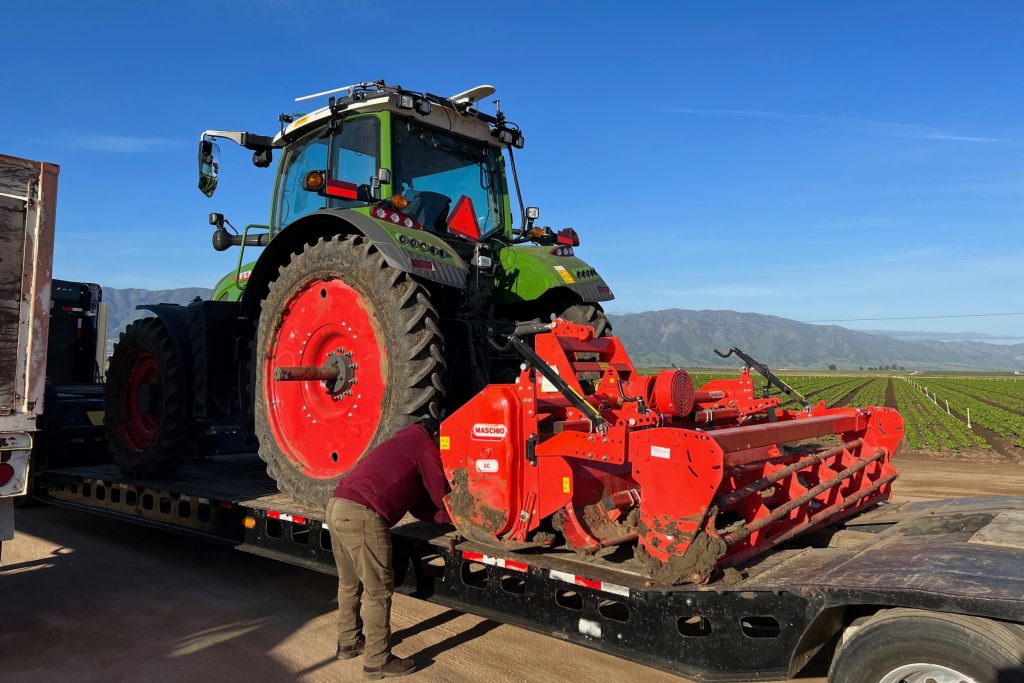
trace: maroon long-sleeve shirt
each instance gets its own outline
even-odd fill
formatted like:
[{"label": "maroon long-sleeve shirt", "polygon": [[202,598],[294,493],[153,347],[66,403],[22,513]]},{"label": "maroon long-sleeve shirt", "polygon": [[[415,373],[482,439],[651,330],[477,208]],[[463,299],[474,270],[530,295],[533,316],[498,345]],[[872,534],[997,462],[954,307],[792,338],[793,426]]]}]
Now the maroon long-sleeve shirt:
[{"label": "maroon long-sleeve shirt", "polygon": [[414,424],[399,431],[363,457],[340,481],[334,493],[334,497],[342,498],[374,510],[386,520],[389,526],[394,526],[409,511],[420,520],[444,524],[452,523],[442,501],[448,490],[448,485],[442,468],[438,444],[421,424]]}]

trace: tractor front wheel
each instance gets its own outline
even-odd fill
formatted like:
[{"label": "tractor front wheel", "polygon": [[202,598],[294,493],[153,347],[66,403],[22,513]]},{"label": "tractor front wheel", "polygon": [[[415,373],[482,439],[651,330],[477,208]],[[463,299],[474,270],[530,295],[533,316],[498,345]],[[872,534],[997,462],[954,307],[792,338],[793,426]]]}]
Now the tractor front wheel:
[{"label": "tractor front wheel", "polygon": [[198,449],[199,431],[191,417],[189,407],[191,380],[175,353],[170,331],[158,318],[145,318],[130,324],[120,338],[111,357],[107,374],[104,423],[108,447],[115,463],[126,475],[138,477],[155,477],[173,472],[195,455]]},{"label": "tractor front wheel", "polygon": [[443,393],[443,342],[428,291],[410,276],[387,265],[379,251],[364,237],[347,235],[318,240],[290,258],[271,284],[261,310],[256,349],[256,428],[260,446],[259,453],[280,490],[303,504],[322,508],[331,495],[339,477],[382,440],[422,416],[438,417]]}]

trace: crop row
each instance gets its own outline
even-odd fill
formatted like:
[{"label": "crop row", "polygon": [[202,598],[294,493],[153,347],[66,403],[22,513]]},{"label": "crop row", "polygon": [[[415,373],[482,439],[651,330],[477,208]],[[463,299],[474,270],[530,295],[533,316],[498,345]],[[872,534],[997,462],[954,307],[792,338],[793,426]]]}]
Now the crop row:
[{"label": "crop row", "polygon": [[931,387],[940,389],[940,393],[956,392],[1020,415],[1024,415],[1024,393],[1006,389],[995,385],[1005,385],[1009,383],[977,380],[953,380],[943,379],[936,381],[928,379],[926,384]]},{"label": "crop row", "polygon": [[896,378],[894,382],[894,391],[898,409],[905,419],[906,441],[911,448],[919,448],[926,447],[932,450],[958,449],[973,446],[988,447],[987,442],[967,428],[966,424],[948,414],[925,397],[923,392],[902,378]]},{"label": "crop row", "polygon": [[976,396],[977,389],[970,387],[964,388],[959,384],[952,385],[947,382],[934,383],[929,380],[928,386],[931,391],[938,391],[938,401],[943,404],[948,401],[950,408],[964,418],[969,410],[971,422],[980,425],[1013,442],[1015,446],[1024,447],[1024,411],[1013,408],[1004,408],[1002,404],[992,406],[993,401],[986,394],[984,400]]},{"label": "crop row", "polygon": [[884,406],[886,401],[886,395],[889,379],[884,377],[876,377],[861,387],[853,394],[848,402],[848,405],[855,406]]}]

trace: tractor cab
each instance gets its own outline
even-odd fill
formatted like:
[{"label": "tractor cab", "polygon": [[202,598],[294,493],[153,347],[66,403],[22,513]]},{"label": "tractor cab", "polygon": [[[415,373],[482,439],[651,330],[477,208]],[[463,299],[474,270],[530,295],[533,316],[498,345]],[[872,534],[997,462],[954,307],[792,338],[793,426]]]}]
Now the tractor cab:
[{"label": "tractor cab", "polygon": [[[199,188],[209,197],[217,189],[220,161],[216,139],[228,139],[252,151],[255,166],[269,166],[275,150],[281,154],[267,226],[250,225],[242,235],[231,235],[219,224],[213,242],[216,249],[261,245],[300,219],[327,210],[353,210],[377,221],[392,233],[392,226],[434,234],[465,261],[471,260],[488,241],[557,243],[555,233],[532,230],[536,209],[525,210],[520,197],[518,235],[512,214],[506,168],[515,173],[513,150],[525,146],[520,128],[507,120],[499,108],[492,116],[476,109],[477,102],[495,93],[492,86],[482,85],[446,98],[378,83],[363,83],[302,97],[296,101],[329,96],[328,105],[302,116],[281,114],[281,131],[273,137],[230,131],[205,131],[201,137],[199,153]],[[218,283],[217,298],[238,299],[246,273],[252,269],[240,256],[237,272]],[[253,239],[249,234],[265,230],[262,240]]]},{"label": "tractor cab", "polygon": [[[402,213],[399,224],[411,217],[417,227],[445,236],[453,234],[474,241],[509,229],[512,224],[502,147],[523,147],[524,139],[516,126],[506,121],[500,111],[494,116],[479,112],[472,105],[495,91],[492,86],[480,86],[448,98],[402,90],[379,82],[347,86],[348,96],[331,97],[327,106],[302,116],[281,115],[282,130],[273,138],[243,132],[205,131],[201,137],[199,160],[200,189],[209,197],[217,189],[220,154],[215,139],[227,139],[254,151],[253,162],[258,166],[268,165],[275,149],[282,154],[271,210],[270,229],[274,233],[311,212],[332,208],[353,209],[384,203]],[[320,93],[297,100],[325,95]]]}]

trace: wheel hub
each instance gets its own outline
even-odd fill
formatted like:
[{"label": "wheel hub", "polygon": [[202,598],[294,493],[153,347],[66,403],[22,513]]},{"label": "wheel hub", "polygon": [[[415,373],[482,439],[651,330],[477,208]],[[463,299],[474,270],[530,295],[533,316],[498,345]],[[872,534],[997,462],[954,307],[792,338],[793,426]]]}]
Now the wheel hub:
[{"label": "wheel hub", "polygon": [[336,351],[328,354],[328,358],[323,367],[332,368],[338,373],[334,380],[328,380],[324,382],[327,390],[337,402],[344,395],[351,395],[351,388],[357,382],[355,372],[357,368],[356,364],[352,362],[352,352],[339,347]]},{"label": "wheel hub", "polygon": [[149,383],[139,385],[136,400],[138,412],[142,414],[151,414],[156,412],[158,405],[159,388],[157,384],[153,383]]},{"label": "wheel hub", "polygon": [[145,349],[137,349],[126,359],[126,381],[124,391],[120,396],[121,420],[118,427],[123,441],[129,448],[141,452],[148,448],[157,435],[160,419],[160,393],[159,389],[160,369],[158,362],[151,352]]},{"label": "wheel hub", "polygon": [[974,679],[960,672],[942,665],[931,663],[915,663],[898,667],[881,678],[880,683],[975,683]]}]

